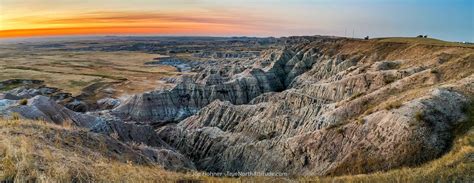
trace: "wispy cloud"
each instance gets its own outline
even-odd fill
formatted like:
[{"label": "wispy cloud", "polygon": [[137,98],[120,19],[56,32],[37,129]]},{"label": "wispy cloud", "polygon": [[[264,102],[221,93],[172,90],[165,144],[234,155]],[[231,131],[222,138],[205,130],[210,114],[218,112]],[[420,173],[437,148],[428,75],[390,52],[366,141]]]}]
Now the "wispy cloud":
[{"label": "wispy cloud", "polygon": [[236,14],[231,12],[219,13],[209,11],[201,12],[189,12],[186,14],[181,14],[177,12],[147,12],[125,11],[96,11],[64,15],[48,16],[24,16],[11,19],[7,21],[27,25],[26,28],[22,28],[0,30],[0,37],[34,36],[49,35],[69,35],[92,34],[164,34],[187,35],[197,34],[204,35],[228,35],[251,34],[264,32],[263,27],[272,24],[272,21],[253,17],[249,14],[245,17]]},{"label": "wispy cloud", "polygon": [[81,27],[86,24],[101,25],[130,25],[130,24],[142,26],[161,24],[187,24],[209,24],[224,25],[247,26],[262,26],[271,24],[277,22],[270,20],[251,16],[250,13],[243,16],[239,13],[228,12],[224,13],[208,12],[189,12],[185,14],[174,12],[170,13],[162,12],[147,12],[125,11],[103,11],[105,12],[96,11],[63,16],[59,15],[53,17],[47,16],[29,16],[17,17],[6,21],[35,25],[46,28],[57,25],[76,27]]},{"label": "wispy cloud", "polygon": [[15,28],[0,30],[0,37],[7,37],[27,35],[56,34],[80,34],[89,32],[95,34],[99,33],[103,34],[112,33],[110,34],[131,33],[145,33],[149,34],[153,33],[160,34],[192,34],[193,32],[199,34],[217,34],[238,35],[244,33],[249,34],[268,33],[267,27],[273,28],[281,25],[281,21],[274,20],[255,15],[250,12],[246,13],[234,11],[221,12],[209,10],[201,10],[203,11],[181,12],[175,11],[171,12],[131,11],[98,11],[59,15],[27,16],[23,16],[7,19],[6,21],[15,23],[18,25],[26,25],[19,28]]}]

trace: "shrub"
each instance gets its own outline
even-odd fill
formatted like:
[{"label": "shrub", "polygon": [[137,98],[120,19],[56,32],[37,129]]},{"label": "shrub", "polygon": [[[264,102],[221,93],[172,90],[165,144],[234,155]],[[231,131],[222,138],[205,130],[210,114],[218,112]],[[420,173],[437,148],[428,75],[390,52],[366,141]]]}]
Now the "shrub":
[{"label": "shrub", "polygon": [[465,114],[467,115],[467,119],[459,125],[457,126],[454,133],[457,134],[464,134],[472,128],[473,128],[474,124],[474,98],[471,98],[470,102],[466,105],[461,106],[461,111]]},{"label": "shrub", "polygon": [[257,137],[257,140],[260,141],[273,138],[278,134],[274,131],[272,132],[271,132],[267,134],[262,134]]},{"label": "shrub", "polygon": [[424,113],[421,111],[419,111],[415,113],[415,119],[419,122],[423,121],[424,119]]},{"label": "shrub", "polygon": [[396,82],[396,78],[390,78],[392,77],[388,78],[385,78],[384,80],[385,84],[389,84],[394,82],[395,80]]},{"label": "shrub", "polygon": [[27,105],[28,104],[28,100],[26,99],[21,99],[19,102],[20,105]]},{"label": "shrub", "polygon": [[345,123],[343,122],[336,122],[334,123],[329,125],[325,128],[328,130],[343,126]]},{"label": "shrub", "polygon": [[398,101],[394,101],[396,102],[393,102],[389,104],[384,108],[387,110],[396,109],[401,107],[402,106],[402,102]]},{"label": "shrub", "polygon": [[257,139],[259,141],[265,140],[266,139],[266,135],[262,134],[258,136]]},{"label": "shrub", "polygon": [[361,118],[357,120],[357,124],[361,125],[365,123],[366,122],[364,118]]},{"label": "shrub", "polygon": [[436,69],[431,69],[430,73],[435,74],[439,73],[440,72]]}]

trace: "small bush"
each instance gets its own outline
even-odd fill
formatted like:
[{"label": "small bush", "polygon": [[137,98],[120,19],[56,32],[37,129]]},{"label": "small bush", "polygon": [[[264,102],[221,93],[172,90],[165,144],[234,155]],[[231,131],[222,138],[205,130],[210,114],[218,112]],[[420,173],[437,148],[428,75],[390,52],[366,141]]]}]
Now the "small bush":
[{"label": "small bush", "polygon": [[454,133],[457,135],[464,134],[472,128],[473,128],[474,124],[474,98],[471,98],[470,102],[466,105],[461,106],[461,111],[465,114],[467,115],[467,119],[458,126],[456,128]]},{"label": "small bush", "polygon": [[27,105],[28,104],[28,100],[26,99],[21,99],[19,102],[20,105]]},{"label": "small bush", "polygon": [[402,102],[398,101],[394,101],[396,102],[393,102],[389,104],[385,107],[386,110],[397,109],[401,107],[402,106]]},{"label": "small bush", "polygon": [[262,134],[257,137],[257,140],[260,141],[273,138],[276,136],[276,132],[274,131],[272,132],[271,132],[267,134]]},{"label": "small bush", "polygon": [[336,122],[333,124],[331,124],[326,127],[327,130],[333,129],[339,127],[343,126],[345,124],[342,122]]},{"label": "small bush", "polygon": [[361,118],[357,120],[357,124],[361,125],[365,123],[367,121],[363,118]]},{"label": "small bush", "polygon": [[436,69],[431,69],[430,73],[435,74],[439,73],[440,72]]},{"label": "small bush", "polygon": [[384,79],[385,84],[389,84],[394,82],[395,80],[396,82],[396,78],[388,78]]},{"label": "small bush", "polygon": [[262,134],[258,136],[257,139],[259,141],[265,140],[266,139],[266,135]]},{"label": "small bush", "polygon": [[338,129],[337,127],[336,132],[340,134],[344,133],[345,130],[341,127],[339,128]]},{"label": "small bush", "polygon": [[424,120],[424,113],[422,111],[418,111],[417,113],[416,111],[415,118],[418,122],[420,122]]},{"label": "small bush", "polygon": [[364,100],[362,101],[362,105],[365,106],[369,104],[370,102],[370,101],[366,99],[367,100]]}]

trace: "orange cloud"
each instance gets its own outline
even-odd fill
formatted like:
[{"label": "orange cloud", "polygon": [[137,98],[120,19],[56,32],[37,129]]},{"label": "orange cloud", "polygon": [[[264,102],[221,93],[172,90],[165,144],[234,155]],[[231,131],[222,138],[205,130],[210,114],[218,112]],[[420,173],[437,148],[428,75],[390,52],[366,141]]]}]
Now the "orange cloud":
[{"label": "orange cloud", "polygon": [[67,35],[94,35],[117,34],[157,34],[155,35],[164,34],[171,34],[175,35],[180,34],[184,35],[199,34],[222,34],[235,32],[244,33],[247,31],[245,30],[241,30],[230,27],[214,27],[204,26],[171,27],[105,27],[90,27],[58,28],[49,28],[27,29],[22,29],[6,30],[0,31],[0,38],[26,37],[37,36],[44,36]]},{"label": "orange cloud", "polygon": [[20,17],[8,19],[7,22],[12,22],[22,28],[0,30],[0,38],[13,37],[36,36],[67,35],[100,34],[212,34],[237,34],[252,31],[253,33],[258,32],[258,27],[269,23],[268,21],[260,20],[256,18],[245,18],[229,12],[226,14],[218,14],[210,12],[188,12],[185,16],[176,12],[172,13],[142,12],[90,12],[74,15],[49,17],[45,16],[41,17]]},{"label": "orange cloud", "polygon": [[142,23],[165,22],[182,22],[203,23],[226,24],[255,24],[258,20],[255,19],[245,18],[238,16],[232,13],[224,14],[209,14],[188,12],[185,16],[178,13],[169,13],[147,12],[129,12],[125,11],[123,12],[117,11],[115,12],[92,12],[62,17],[46,17],[28,16],[10,19],[6,21],[13,21],[34,24],[71,24],[94,23],[124,23],[137,22]]}]

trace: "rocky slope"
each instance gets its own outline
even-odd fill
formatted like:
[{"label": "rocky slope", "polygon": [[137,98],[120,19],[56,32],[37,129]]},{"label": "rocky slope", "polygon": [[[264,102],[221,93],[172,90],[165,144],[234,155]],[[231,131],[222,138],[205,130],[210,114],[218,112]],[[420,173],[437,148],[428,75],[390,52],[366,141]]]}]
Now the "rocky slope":
[{"label": "rocky slope", "polygon": [[310,51],[297,53],[285,49],[277,54],[275,59],[275,53],[263,58],[260,62],[271,62],[269,66],[265,67],[250,67],[245,69],[245,63],[224,64],[216,68],[205,69],[193,78],[185,78],[174,88],[168,91],[155,91],[133,96],[114,110],[114,113],[124,118],[136,121],[148,121],[154,123],[176,122],[188,117],[215,100],[225,100],[237,105],[246,104],[256,97],[264,93],[284,90],[289,83],[298,75],[311,68],[312,62],[317,54]]},{"label": "rocky slope", "polygon": [[166,143],[162,141],[150,126],[137,125],[125,123],[119,120],[115,120],[111,117],[102,117],[101,115],[92,113],[85,114],[72,111],[58,104],[52,100],[44,96],[39,95],[29,99],[26,103],[20,104],[16,100],[0,99],[0,115],[9,117],[10,119],[17,120],[21,118],[38,120],[63,126],[76,126],[87,129],[93,132],[99,133],[98,136],[108,135],[114,137],[106,139],[105,144],[113,146],[110,151],[116,152],[121,157],[130,157],[127,153],[120,152],[126,147],[130,148],[129,146],[120,142],[136,144],[136,149],[135,153],[137,157],[131,157],[132,161],[142,161],[153,164],[160,165],[166,169],[173,170],[194,170],[195,166],[190,160],[176,151]]},{"label": "rocky slope", "polygon": [[153,91],[132,96],[111,109],[83,114],[73,112],[41,96],[30,98],[27,105],[18,105],[15,99],[4,99],[0,101],[0,109],[6,117],[16,113],[27,119],[39,118],[59,124],[68,121],[96,132],[114,136],[121,141],[147,144],[151,149],[145,155],[159,151],[171,154],[154,159],[160,164],[178,169],[193,169],[216,172],[280,172],[302,175],[335,175],[364,173],[420,164],[439,157],[450,148],[455,134],[454,129],[461,125],[471,124],[473,119],[468,114],[474,98],[474,47],[425,43],[421,41],[411,42],[388,41],[384,39],[361,40],[326,37],[291,37],[278,39],[279,47],[262,51],[257,58],[243,58],[231,61],[213,62],[212,66],[200,65],[196,73],[182,78],[173,89]]},{"label": "rocky slope", "polygon": [[145,145],[125,143],[106,135],[89,132],[83,129],[72,126],[64,126],[29,120],[6,120],[0,119],[0,181],[5,182],[137,182],[168,182],[177,180],[177,174],[171,171],[183,170],[178,167],[183,165],[180,159],[174,159],[165,151],[158,151]]},{"label": "rocky slope", "polygon": [[[262,69],[264,78],[255,83],[242,82],[244,87],[231,87],[227,94],[216,97],[212,92],[205,95],[196,95],[196,91],[191,90],[189,100],[193,109],[189,114],[204,106],[199,112],[175,125],[160,127],[157,131],[162,139],[193,159],[199,169],[210,171],[264,171],[319,175],[337,175],[349,173],[363,173],[409,165],[415,165],[440,156],[449,148],[453,137],[452,129],[467,120],[464,109],[472,99],[474,88],[473,66],[474,48],[432,46],[434,45],[389,43],[374,41],[362,41],[335,39],[324,39],[310,40],[306,43],[293,45],[273,54],[277,55],[268,60],[261,59],[240,74],[232,75],[224,84],[214,83],[207,88],[219,87],[235,83],[235,79],[252,78],[246,74]],[[150,110],[158,109],[166,111],[170,108],[165,105],[147,105]],[[244,88],[254,95],[237,95]],[[196,83],[185,85],[196,88]],[[161,102],[160,98],[150,101]]]}]

